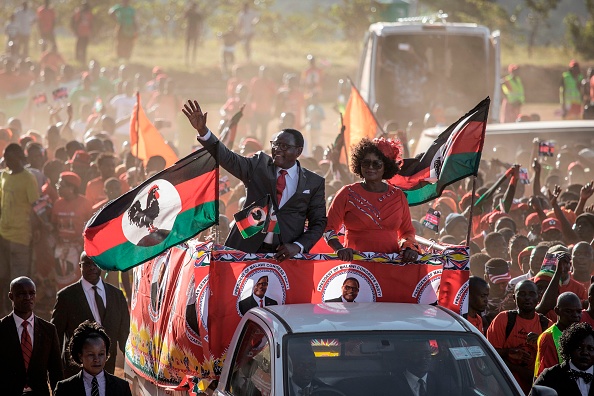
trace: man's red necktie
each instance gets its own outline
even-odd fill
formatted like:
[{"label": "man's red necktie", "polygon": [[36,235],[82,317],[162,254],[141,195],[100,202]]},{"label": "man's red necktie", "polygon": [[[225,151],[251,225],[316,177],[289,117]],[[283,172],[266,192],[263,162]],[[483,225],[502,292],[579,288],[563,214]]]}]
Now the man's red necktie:
[{"label": "man's red necktie", "polygon": [[21,348],[25,366],[25,370],[27,370],[29,365],[30,360],[32,353],[32,344],[30,336],[27,327],[30,323],[24,320],[22,324],[23,328],[21,339]]},{"label": "man's red necktie", "polygon": [[263,301],[261,298],[260,301],[259,306],[261,307],[265,306],[263,305]]},{"label": "man's red necktie", "polygon": [[288,172],[284,169],[281,169],[279,173],[280,173],[277,179],[276,187],[277,201],[277,205],[281,206],[280,205],[281,200],[283,192],[286,186],[286,176]]}]

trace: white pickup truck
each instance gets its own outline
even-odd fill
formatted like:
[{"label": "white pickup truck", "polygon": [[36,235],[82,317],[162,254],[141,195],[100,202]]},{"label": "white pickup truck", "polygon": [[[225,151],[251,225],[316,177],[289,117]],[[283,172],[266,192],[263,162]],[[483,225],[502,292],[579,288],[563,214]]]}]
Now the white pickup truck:
[{"label": "white pickup truck", "polygon": [[238,325],[227,353],[226,360],[215,394],[252,396],[281,395],[291,396],[308,395],[328,396],[375,395],[408,395],[412,378],[422,378],[424,383],[413,382],[417,392],[423,385],[426,395],[523,395],[522,391],[499,356],[482,335],[468,322],[458,315],[444,308],[428,305],[385,303],[321,303],[271,306],[249,310]]}]

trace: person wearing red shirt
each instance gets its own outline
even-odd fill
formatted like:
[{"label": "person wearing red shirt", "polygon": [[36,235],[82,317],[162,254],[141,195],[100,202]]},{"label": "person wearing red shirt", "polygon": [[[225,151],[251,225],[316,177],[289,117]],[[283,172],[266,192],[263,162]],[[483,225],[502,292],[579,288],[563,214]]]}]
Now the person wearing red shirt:
[{"label": "person wearing red shirt", "polygon": [[575,244],[573,247],[571,252],[572,256],[572,260],[573,272],[571,273],[571,277],[582,285],[586,291],[590,287],[591,281],[591,275],[593,267],[592,264],[594,260],[594,250],[588,242],[581,241]]},{"label": "person wearing red shirt", "polygon": [[468,312],[465,316],[466,319],[478,329],[481,333],[485,332],[483,319],[481,313],[487,308],[489,293],[489,284],[482,278],[475,276],[471,276],[469,279],[469,293]]},{"label": "person wearing red shirt", "polygon": [[252,116],[250,128],[252,135],[257,136],[260,141],[267,141],[268,137],[268,124],[271,118],[271,110],[273,107],[277,88],[275,82],[270,78],[269,71],[263,64],[259,69],[259,74],[250,81],[250,98],[249,107],[251,108]]},{"label": "person wearing red shirt", "polygon": [[50,7],[50,0],[45,0],[44,5],[39,7],[36,12],[38,29],[42,40],[42,51],[46,51],[46,49],[56,45],[54,30],[55,29],[56,15],[54,9]]},{"label": "person wearing red shirt", "polygon": [[568,328],[571,324],[580,322],[582,309],[581,302],[579,298],[574,293],[566,292],[559,295],[555,309],[557,316],[557,322],[539,336],[537,344],[537,356],[535,364],[534,375],[535,378],[541,374],[543,370],[563,362],[560,352],[559,340],[563,331]]},{"label": "person wearing red shirt", "polygon": [[[516,320],[510,334],[506,334],[510,311],[501,312],[495,318],[487,330],[486,337],[502,358],[526,394],[528,393],[532,385],[534,365],[536,357],[536,342],[543,329],[541,321],[545,321],[535,310],[538,299],[538,293],[536,285],[531,280],[523,280],[517,284],[514,293],[517,307]],[[550,327],[551,322],[546,319]]]},{"label": "person wearing red shirt", "polygon": [[[110,153],[102,153],[97,159],[97,163],[100,174],[100,176],[89,181],[86,188],[86,198],[94,205],[107,198],[107,196],[104,190],[104,184],[107,179],[116,176],[115,170],[116,166],[116,157]],[[129,184],[124,180],[120,180],[122,193],[129,191]]]},{"label": "person wearing red shirt", "polygon": [[83,1],[81,7],[76,9],[71,19],[71,28],[76,37],[75,54],[76,60],[82,64],[86,64],[86,56],[88,43],[93,32],[93,14],[90,6],[87,1]]},{"label": "person wearing red shirt", "polygon": [[82,234],[86,223],[93,214],[92,206],[88,199],[78,193],[81,185],[81,178],[73,172],[62,172],[57,183],[59,198],[53,205],[51,221],[55,229],[57,239],[55,251],[56,265],[55,273],[56,277],[56,291],[71,284],[81,277],[77,259],[83,251],[83,238]]}]

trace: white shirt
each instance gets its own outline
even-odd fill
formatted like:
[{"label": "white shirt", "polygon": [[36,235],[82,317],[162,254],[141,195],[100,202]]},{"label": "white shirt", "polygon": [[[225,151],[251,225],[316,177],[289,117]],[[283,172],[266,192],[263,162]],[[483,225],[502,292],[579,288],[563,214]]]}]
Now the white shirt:
[{"label": "white shirt", "polygon": [[[590,387],[592,383],[592,382],[588,383],[587,384],[583,378],[578,378],[580,379],[576,380],[577,385],[580,390],[582,396],[587,396],[589,393]],[[569,365],[570,369],[577,371],[583,371],[574,366],[572,362],[570,360]],[[594,374],[594,366],[590,366],[585,372],[590,374]]]},{"label": "white shirt", "polygon": [[[120,120],[123,118],[130,118],[131,114],[133,113],[136,102],[135,96],[126,96],[125,94],[121,94],[113,97],[109,103],[114,108],[115,112],[115,117],[116,121]],[[116,128],[116,133],[123,134],[129,134],[130,128],[129,124],[125,124]]]},{"label": "white shirt", "polygon": [[[35,315],[31,313],[31,315],[26,321],[30,324],[27,326],[27,330],[29,334],[31,340],[31,344],[33,348],[34,336],[34,319]],[[22,323],[25,321],[13,312],[13,316],[15,323],[18,335],[19,342],[21,340],[23,329]]]},{"label": "white shirt", "polygon": [[[341,296],[341,299],[343,303],[349,303],[349,301],[345,300],[344,296]],[[354,303],[357,301],[353,300],[352,303]]]},{"label": "white shirt", "polygon": [[260,300],[262,300],[262,306],[266,306],[265,299],[266,296],[264,296],[261,298],[254,294],[252,294],[252,296],[258,305],[259,307],[260,305]]},{"label": "white shirt", "polygon": [[425,382],[425,390],[427,390],[427,374],[426,374],[422,377],[418,377],[406,370],[404,374],[405,377],[409,385],[414,396],[419,396],[419,394],[420,386],[418,382],[420,378]]},{"label": "white shirt", "polygon": [[102,324],[95,299],[95,292],[92,286],[97,286],[97,291],[99,295],[102,299],[106,308],[107,308],[106,300],[105,287],[101,279],[98,281],[97,285],[93,285],[89,282],[82,278],[81,279],[81,283],[90,308],[94,318],[97,323]]},{"label": "white shirt", "polygon": [[[92,382],[93,376],[86,372],[83,368],[82,374],[85,391],[85,396],[91,396],[92,386]],[[104,371],[101,371],[96,377],[98,382],[99,394],[101,396],[106,396],[105,390],[106,388],[106,383]]]}]

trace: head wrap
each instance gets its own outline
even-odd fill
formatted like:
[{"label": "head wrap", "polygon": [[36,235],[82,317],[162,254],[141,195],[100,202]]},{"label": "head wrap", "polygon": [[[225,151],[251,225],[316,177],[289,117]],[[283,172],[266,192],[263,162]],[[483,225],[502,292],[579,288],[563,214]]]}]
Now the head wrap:
[{"label": "head wrap", "polygon": [[455,200],[449,197],[441,197],[436,200],[435,201],[433,205],[433,209],[435,209],[441,204],[445,205],[450,208],[452,212],[456,213],[458,212],[457,207]]},{"label": "head wrap", "polygon": [[554,274],[554,272],[550,270],[540,270],[536,275],[533,280],[535,283],[541,280],[544,280],[550,282]]},{"label": "head wrap", "polygon": [[386,139],[382,137],[380,138],[374,138],[372,142],[376,145],[383,155],[390,159],[394,160],[399,165],[401,165],[403,160],[402,158],[403,146],[400,140],[395,138]]},{"label": "head wrap", "polygon": [[60,173],[60,178],[64,181],[78,188],[81,184],[81,179],[77,174],[73,172],[67,171],[68,172],[64,172]]},{"label": "head wrap", "polygon": [[527,256],[529,257],[530,256],[532,251],[535,247],[536,246],[529,246],[525,248],[518,254],[518,263],[521,263],[522,259]]}]

